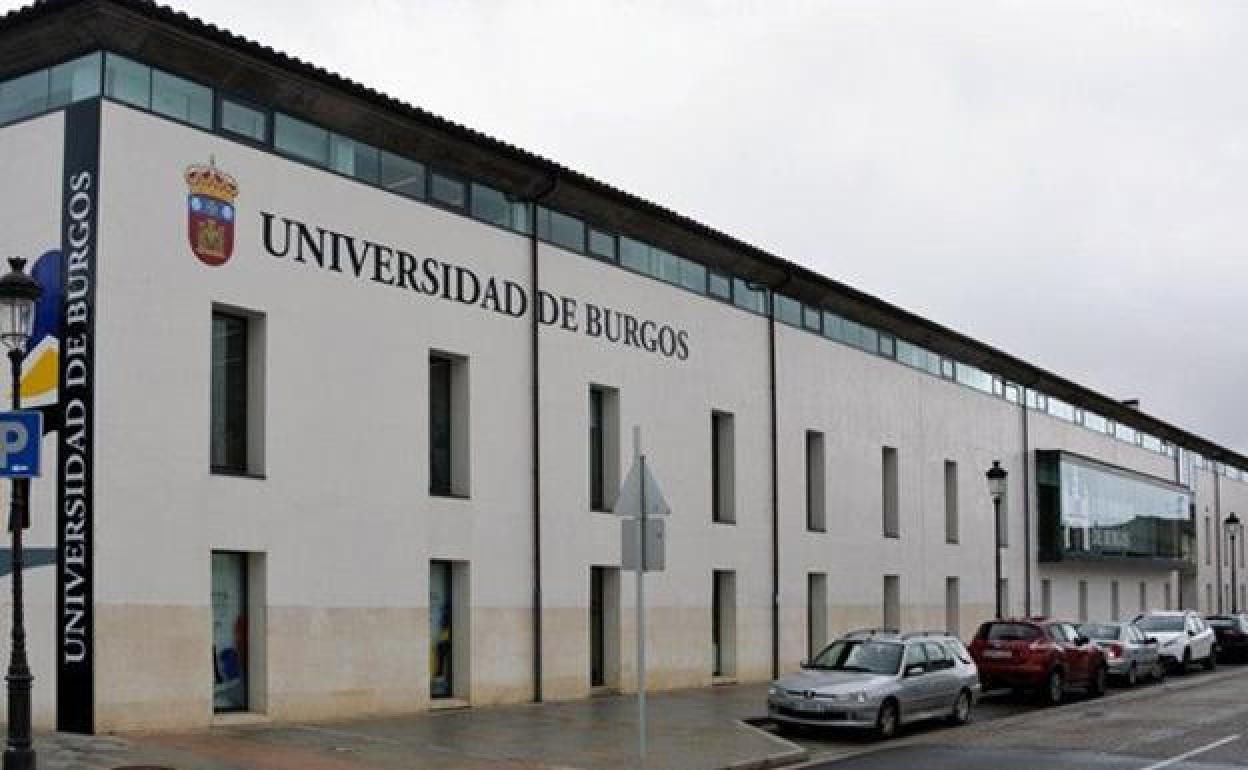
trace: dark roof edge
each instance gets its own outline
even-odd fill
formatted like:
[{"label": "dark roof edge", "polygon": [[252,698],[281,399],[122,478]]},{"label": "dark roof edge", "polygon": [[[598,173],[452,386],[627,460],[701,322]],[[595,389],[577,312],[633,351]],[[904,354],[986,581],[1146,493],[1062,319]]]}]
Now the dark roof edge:
[{"label": "dark roof edge", "polygon": [[[0,34],[72,8],[110,5],[206,39],[374,105],[500,155],[548,177],[556,177],[677,226],[757,262],[773,286],[794,279],[810,285],[806,294],[827,293],[838,295],[837,303],[866,313],[890,331],[914,330],[920,338],[912,340],[1053,396],[1064,399],[1222,462],[1248,470],[1248,456],[1160,419],[1122,404],[1119,400],[1079,384],[948,327],[821,274],[674,211],[576,171],[561,164],[389,96],[364,85],[151,0],[37,0],[32,4],[0,16]],[[917,335],[901,333],[907,340]]]}]

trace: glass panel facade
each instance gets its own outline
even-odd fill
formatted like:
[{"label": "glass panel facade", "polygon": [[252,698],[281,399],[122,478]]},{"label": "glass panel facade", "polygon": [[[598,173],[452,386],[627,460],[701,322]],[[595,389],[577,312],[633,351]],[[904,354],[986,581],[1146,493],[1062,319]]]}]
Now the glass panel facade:
[{"label": "glass panel facade", "polygon": [[211,89],[174,75],[157,70],[152,72],[152,111],[210,130],[213,126],[213,95]]},{"label": "glass panel facade", "polygon": [[733,278],[733,301],[737,306],[755,313],[766,314],[767,298],[766,290],[753,288],[745,281],[738,278]]},{"label": "glass panel facade", "polygon": [[221,128],[225,131],[248,139],[257,142],[267,142],[267,116],[265,112],[230,100],[221,100]]},{"label": "glass panel facade", "polygon": [[277,149],[289,155],[323,166],[329,166],[330,146],[330,133],[326,130],[278,112],[275,118],[274,144]]},{"label": "glass panel facade", "polygon": [[590,229],[589,234],[589,252],[594,256],[611,261],[616,261],[616,241],[613,235],[594,229]]},{"label": "glass panel facade", "polygon": [[450,207],[462,209],[466,204],[466,188],[464,182],[434,171],[430,175],[430,198],[437,202]]},{"label": "glass panel facade", "polygon": [[706,294],[707,272],[705,267],[699,263],[686,259],[681,259],[680,285],[685,288],[701,294]]},{"label": "glass panel facade", "polygon": [[425,166],[422,164],[383,150],[380,154],[380,182],[382,187],[409,197],[420,199],[424,199],[426,194]]},{"label": "glass panel facade", "polygon": [[6,122],[35,114],[47,109],[49,77],[48,70],[44,69],[0,84],[0,122]]},{"label": "glass panel facade", "polygon": [[341,173],[375,184],[379,181],[380,167],[379,151],[372,146],[335,134],[330,135],[330,168]]},{"label": "glass panel facade", "polygon": [[510,203],[503,192],[481,184],[473,183],[471,187],[471,213],[474,218],[503,227],[511,227],[511,210]]},{"label": "glass panel facade", "polygon": [[48,107],[52,108],[95,97],[100,95],[101,79],[102,55],[97,52],[56,66],[50,69]]},{"label": "glass panel facade", "polygon": [[1184,488],[1062,452],[1037,451],[1037,481],[1041,561],[1129,558],[1167,560],[1185,559],[1184,539],[1192,528],[1189,507],[1192,495]]},{"label": "glass panel facade", "polygon": [[774,309],[776,319],[785,323],[795,326],[801,326],[802,322],[802,304],[796,300],[781,294],[774,295]]},{"label": "glass panel facade", "polygon": [[631,238],[619,237],[619,250],[620,264],[635,271],[650,274],[652,273],[650,247],[644,243]]},{"label": "glass panel facade", "polygon": [[151,105],[151,68],[114,54],[108,54],[105,58],[104,87],[105,95],[126,103],[148,109]]},{"label": "glass panel facade", "polygon": [[710,271],[708,278],[708,290],[711,295],[724,300],[731,300],[732,284],[731,279],[727,276],[718,272]]}]

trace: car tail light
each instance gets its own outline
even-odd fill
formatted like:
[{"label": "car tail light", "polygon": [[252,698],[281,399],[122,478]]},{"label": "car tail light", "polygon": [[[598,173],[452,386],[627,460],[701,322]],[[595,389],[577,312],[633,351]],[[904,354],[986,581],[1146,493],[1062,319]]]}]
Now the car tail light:
[{"label": "car tail light", "polygon": [[1111,658],[1119,658],[1122,656],[1123,648],[1121,644],[1113,643],[1108,646],[1108,656]]}]

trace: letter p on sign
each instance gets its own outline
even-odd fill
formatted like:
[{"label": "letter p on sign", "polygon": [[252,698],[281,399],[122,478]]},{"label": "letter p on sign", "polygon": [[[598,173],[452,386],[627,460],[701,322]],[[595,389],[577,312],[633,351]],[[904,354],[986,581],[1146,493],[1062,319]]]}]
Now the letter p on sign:
[{"label": "letter p on sign", "polygon": [[40,475],[40,455],[42,432],[42,414],[37,411],[13,411],[0,413],[0,478],[32,478]]}]

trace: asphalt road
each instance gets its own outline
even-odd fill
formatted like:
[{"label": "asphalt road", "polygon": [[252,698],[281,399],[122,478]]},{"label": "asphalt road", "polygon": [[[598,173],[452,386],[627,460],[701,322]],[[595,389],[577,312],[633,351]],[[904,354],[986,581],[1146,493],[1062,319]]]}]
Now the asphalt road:
[{"label": "asphalt road", "polygon": [[960,728],[937,726],[914,727],[896,741],[882,745],[862,736],[811,733],[793,739],[809,750],[815,760],[801,767],[822,770],[883,770],[887,768],[922,768],[926,770],[997,770],[1009,766],[1031,770],[1185,770],[1248,767],[1248,666],[1223,666],[1216,672],[1172,676],[1167,683],[1113,691],[1106,698],[1084,698],[1058,708],[1042,709],[1017,696],[987,696],[978,708],[973,725]]}]

